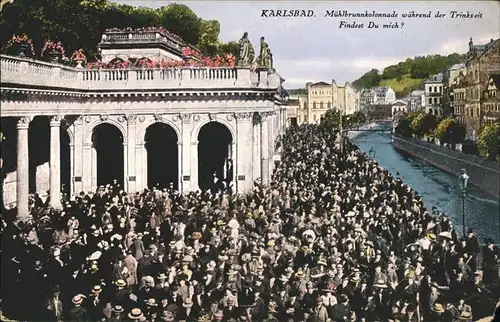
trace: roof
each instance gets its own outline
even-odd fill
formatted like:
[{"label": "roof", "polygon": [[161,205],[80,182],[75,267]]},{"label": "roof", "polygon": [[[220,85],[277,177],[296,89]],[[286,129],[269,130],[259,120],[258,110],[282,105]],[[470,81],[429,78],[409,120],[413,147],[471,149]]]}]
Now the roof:
[{"label": "roof", "polygon": [[465,67],[465,64],[463,63],[459,63],[455,64],[448,69],[450,70],[457,70]]},{"label": "roof", "polygon": [[442,83],[443,81],[443,73],[439,73],[437,74],[432,76],[425,81],[425,83]]},{"label": "roof", "polygon": [[491,76],[490,74],[490,79],[493,79],[493,81],[496,87],[499,88],[500,88],[500,74],[492,74]]},{"label": "roof", "polygon": [[320,81],[315,83],[314,83],[309,86],[331,86],[332,84],[322,81]]},{"label": "roof", "polygon": [[474,51],[479,52],[479,55],[471,57],[471,58],[466,61],[469,62],[475,59],[477,59],[484,55],[491,48],[500,40],[500,38],[495,40],[491,39],[490,42],[484,45],[474,45],[473,47]]}]

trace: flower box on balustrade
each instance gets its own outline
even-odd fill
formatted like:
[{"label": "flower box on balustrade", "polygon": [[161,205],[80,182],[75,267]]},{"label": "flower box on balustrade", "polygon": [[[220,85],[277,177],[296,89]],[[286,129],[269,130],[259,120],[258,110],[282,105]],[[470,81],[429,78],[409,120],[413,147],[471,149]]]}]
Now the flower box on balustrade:
[{"label": "flower box on balustrade", "polygon": [[214,90],[249,89],[280,89],[282,79],[275,73],[259,72],[259,75],[245,68],[219,67],[191,67],[155,68],[149,69],[143,68],[107,69],[81,69],[69,67],[58,64],[20,57],[0,55],[1,69],[1,81],[2,87],[15,88],[17,84],[24,88],[68,90],[77,92],[86,91],[104,91],[108,90],[117,91],[150,90],[154,91],[171,89],[176,90],[210,89]]}]

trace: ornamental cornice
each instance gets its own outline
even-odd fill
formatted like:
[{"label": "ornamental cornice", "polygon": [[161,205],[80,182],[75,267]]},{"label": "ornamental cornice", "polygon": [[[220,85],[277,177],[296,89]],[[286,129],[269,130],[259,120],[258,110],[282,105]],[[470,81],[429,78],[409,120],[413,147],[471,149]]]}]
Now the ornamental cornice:
[{"label": "ornamental cornice", "polygon": [[30,99],[39,100],[47,100],[70,101],[81,99],[87,100],[96,99],[100,100],[105,99],[112,101],[117,100],[127,102],[150,100],[154,101],[161,100],[192,100],[205,101],[227,99],[242,101],[273,101],[276,97],[275,91],[254,89],[256,90],[219,90],[201,91],[197,90],[175,91],[149,91],[151,92],[117,91],[83,92],[67,91],[60,91],[37,89],[30,89],[2,87],[1,90],[2,100],[26,100]]},{"label": "ornamental cornice", "polygon": [[234,113],[235,118],[238,120],[242,120],[242,121],[246,120],[248,121],[253,119],[254,115],[254,113],[252,112],[246,112],[242,113]]}]

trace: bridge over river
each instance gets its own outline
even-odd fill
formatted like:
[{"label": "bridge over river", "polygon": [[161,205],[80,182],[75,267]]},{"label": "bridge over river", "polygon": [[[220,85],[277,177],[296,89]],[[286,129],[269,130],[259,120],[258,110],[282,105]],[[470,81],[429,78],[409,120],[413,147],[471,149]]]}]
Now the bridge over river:
[{"label": "bridge over river", "polygon": [[[458,231],[462,232],[462,193],[458,186],[458,179],[417,159],[401,154],[394,149],[391,143],[391,132],[370,131],[368,132],[350,132],[351,141],[367,154],[372,147],[375,151],[375,158],[381,166],[389,170],[393,175],[398,176],[421,194],[428,209],[434,206],[449,215]],[[481,243],[485,237],[493,238],[496,243],[500,243],[500,212],[499,203],[490,196],[470,186],[465,200],[466,220],[466,228],[472,228],[480,238]]]}]

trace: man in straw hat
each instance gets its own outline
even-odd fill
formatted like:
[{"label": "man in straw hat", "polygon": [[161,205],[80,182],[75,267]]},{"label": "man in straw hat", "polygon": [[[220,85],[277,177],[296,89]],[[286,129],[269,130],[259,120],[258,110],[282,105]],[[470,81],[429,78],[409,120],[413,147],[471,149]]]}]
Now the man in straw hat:
[{"label": "man in straw hat", "polygon": [[82,305],[86,297],[81,294],[77,294],[79,295],[74,296],[72,300],[74,307],[69,311],[68,318],[69,321],[81,322],[85,322],[89,321],[89,317],[87,311]]},{"label": "man in straw hat", "polygon": [[130,320],[135,321],[140,321],[144,316],[144,315],[140,308],[133,308],[128,315],[127,315]]},{"label": "man in straw hat", "polygon": [[102,317],[105,304],[105,300],[101,298],[102,289],[101,285],[96,285],[92,287],[91,294],[90,294],[86,302],[87,304],[87,308],[89,316],[89,317],[92,321],[96,321],[100,319]]}]

